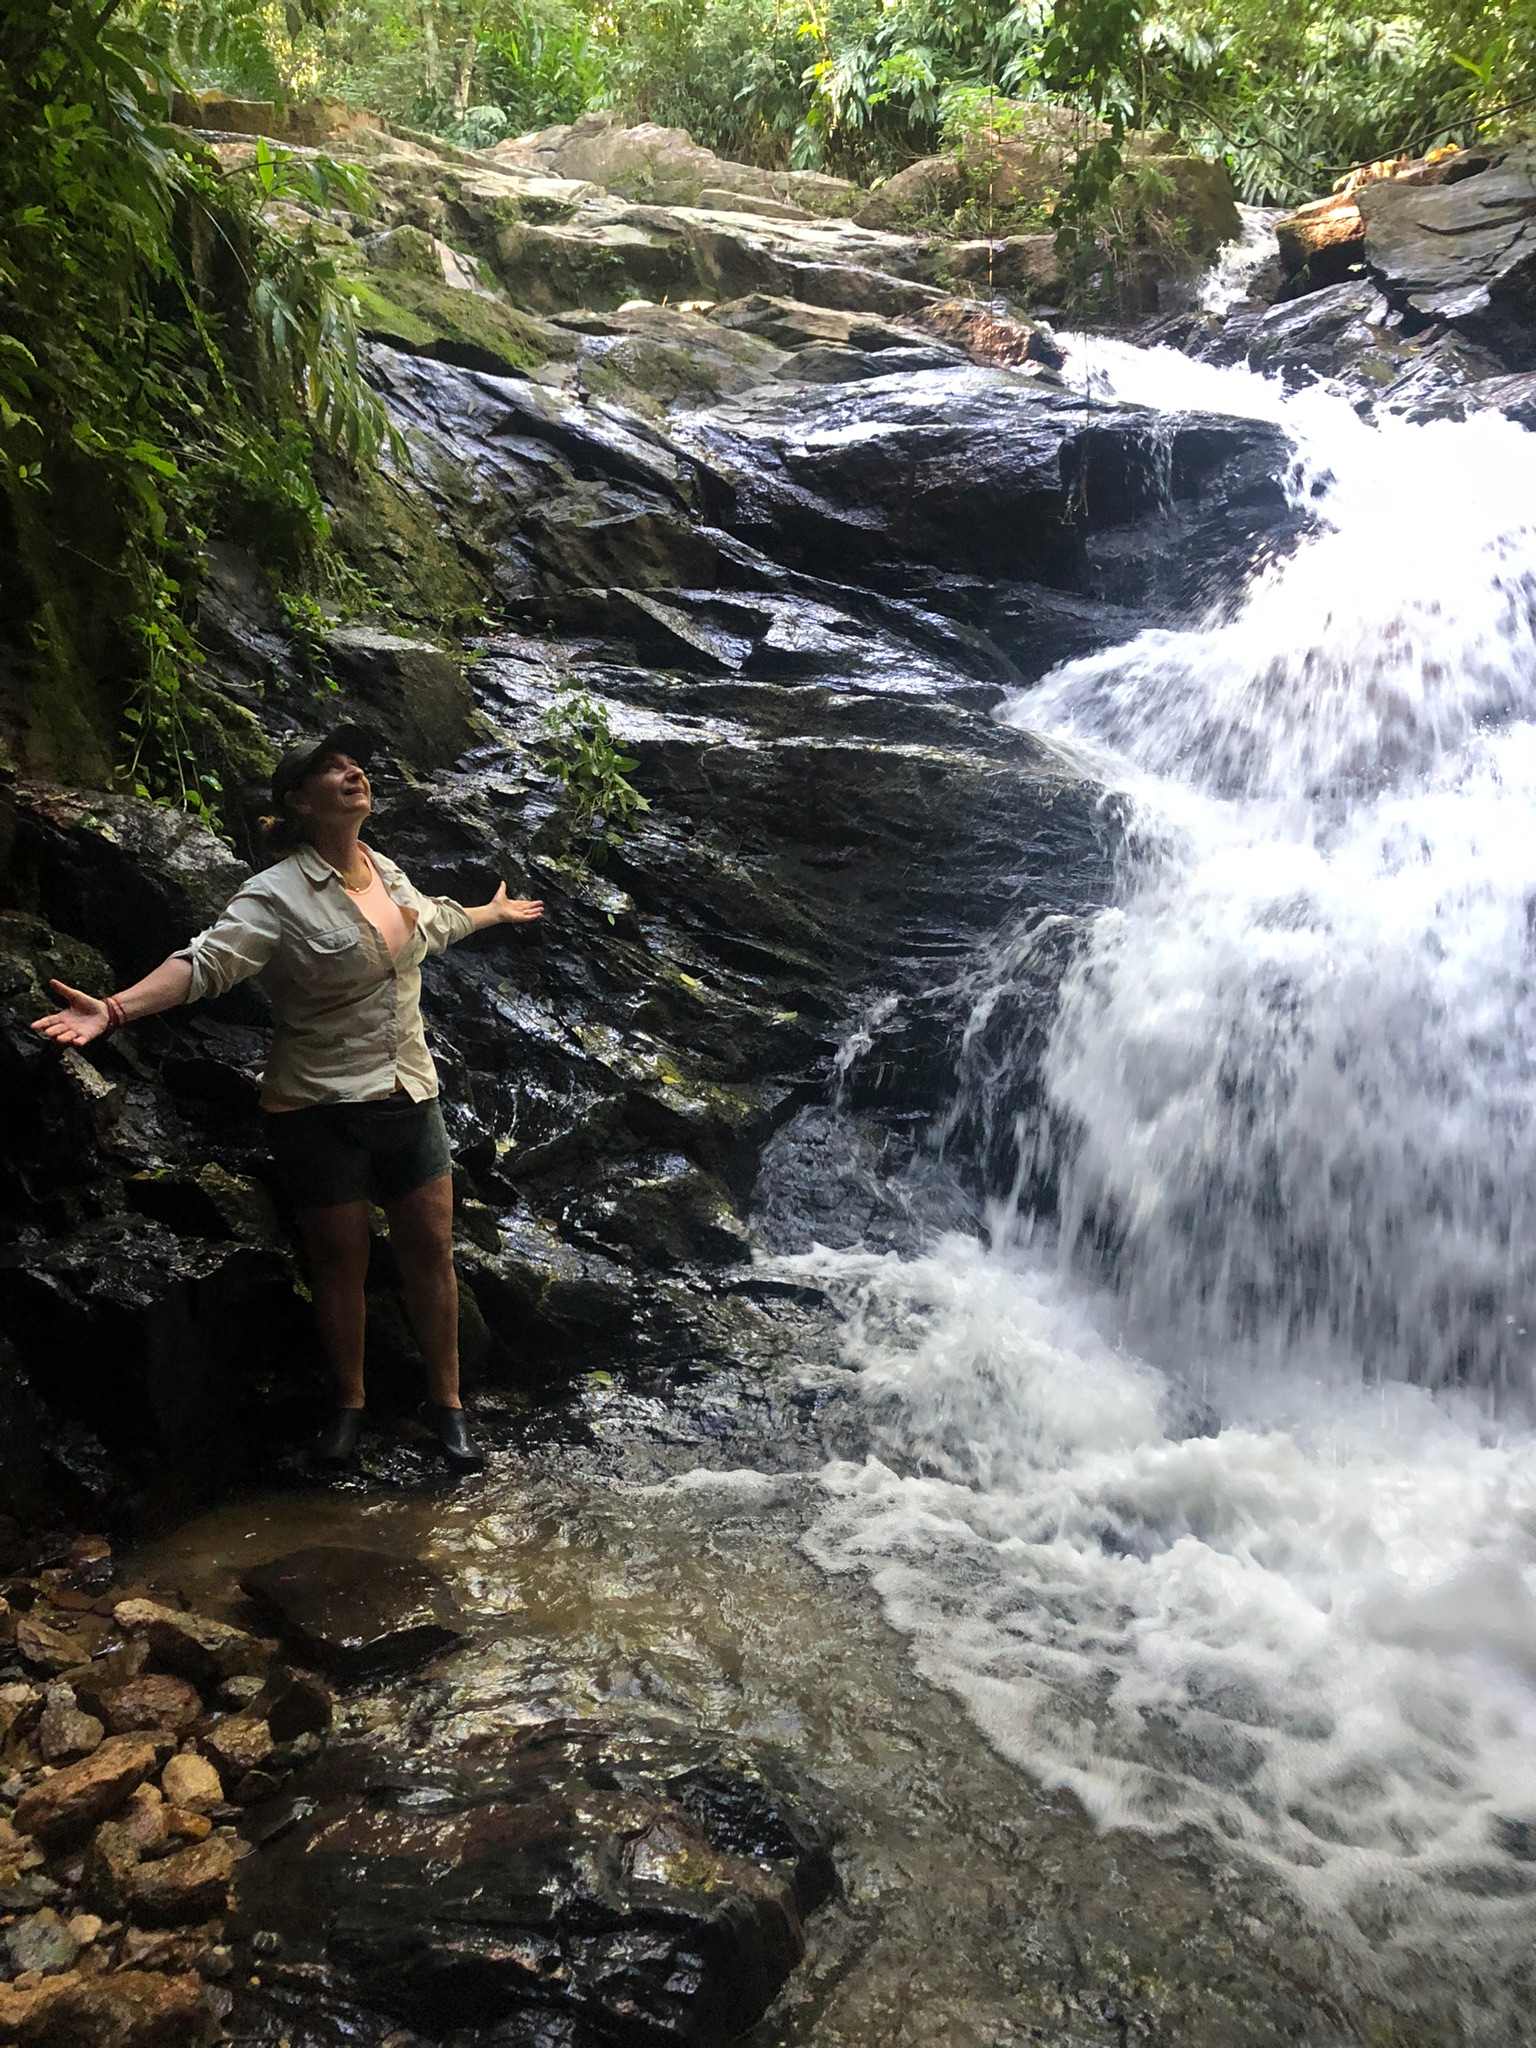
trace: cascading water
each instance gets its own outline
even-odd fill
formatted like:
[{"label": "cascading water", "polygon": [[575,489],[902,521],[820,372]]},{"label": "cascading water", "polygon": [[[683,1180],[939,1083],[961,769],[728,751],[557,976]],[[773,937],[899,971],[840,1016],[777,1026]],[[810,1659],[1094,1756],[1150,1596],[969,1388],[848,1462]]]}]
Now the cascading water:
[{"label": "cascading water", "polygon": [[[949,1235],[920,1257],[815,1254],[802,1261],[843,1297],[875,1453],[828,1469],[811,1553],[829,1570],[867,1570],[926,1675],[957,1693],[997,1746],[1047,1784],[1070,1787],[1104,1823],[1167,1830],[1195,1823],[1259,1856],[1402,1963],[1450,1929],[1464,1957],[1528,1924],[1536,1873],[1536,1215],[1536,941],[1531,934],[1536,804],[1536,438],[1492,415],[1461,425],[1364,424],[1343,399],[1120,344],[1071,342],[1076,367],[1109,396],[1281,420],[1297,450],[1289,487],[1314,524],[1294,556],[1259,573],[1235,609],[1060,668],[1000,715],[1058,739],[1127,799],[1131,820],[1118,899],[1079,934],[1037,1085],[1000,1135],[1017,1082],[995,1021],[1060,930],[1008,932],[978,968],[955,1117],[1004,1141],[990,1247]],[[1058,1200],[1048,1232],[1029,1206],[1047,1170]]]}]

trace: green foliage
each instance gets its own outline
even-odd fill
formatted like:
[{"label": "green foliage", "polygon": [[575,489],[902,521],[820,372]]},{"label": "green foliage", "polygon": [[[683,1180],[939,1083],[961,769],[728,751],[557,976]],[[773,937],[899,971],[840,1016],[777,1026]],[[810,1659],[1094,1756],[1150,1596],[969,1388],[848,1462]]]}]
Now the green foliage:
[{"label": "green foliage", "polygon": [[[83,0],[9,0],[0,32],[0,386],[0,503],[12,535],[41,524],[98,587],[98,600],[120,623],[122,774],[130,788],[217,818],[218,784],[199,747],[207,722],[195,683],[202,658],[190,622],[203,547],[210,531],[232,532],[290,566],[315,556],[328,534],[308,462],[315,443],[363,460],[390,438],[383,410],[361,379],[350,301],[332,272],[262,226],[258,208],[276,197],[363,199],[353,174],[258,147],[251,177],[229,176],[180,147],[162,112],[176,80],[163,42]],[[47,597],[35,588],[13,609],[12,630],[45,630]]]},{"label": "green foliage", "polygon": [[158,24],[184,63],[204,79],[257,96],[330,93],[475,147],[606,104],[633,118],[680,126],[722,153],[760,163],[823,166],[870,180],[934,150],[1008,130],[998,102],[1055,101],[1089,122],[1059,221],[1066,239],[1091,239],[1123,167],[1123,137],[1130,129],[1168,128],[1189,148],[1226,156],[1246,197],[1282,200],[1307,196],[1359,161],[1473,136],[1522,106],[1536,108],[1536,0],[1317,0],[1282,8],[1257,0],[975,0],[286,0],[141,0],[141,20]]},{"label": "green foliage", "polygon": [[542,720],[551,748],[542,766],[562,784],[578,832],[595,852],[621,843],[621,836],[650,805],[628,779],[640,763],[623,752],[611,730],[606,709],[572,680],[564,684]]},{"label": "green foliage", "polygon": [[300,591],[278,590],[278,604],[288,630],[291,651],[303,680],[313,688],[335,693],[340,687],[331,669],[327,643],[332,621],[314,594]]}]

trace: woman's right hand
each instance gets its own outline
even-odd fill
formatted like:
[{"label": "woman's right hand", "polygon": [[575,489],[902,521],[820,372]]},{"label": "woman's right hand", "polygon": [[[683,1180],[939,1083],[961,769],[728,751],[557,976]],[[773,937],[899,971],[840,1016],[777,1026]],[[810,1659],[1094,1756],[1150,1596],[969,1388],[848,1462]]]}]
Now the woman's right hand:
[{"label": "woman's right hand", "polygon": [[66,1001],[67,1007],[35,1020],[31,1028],[62,1046],[80,1049],[107,1034],[111,1028],[111,1019],[106,1002],[52,979],[48,985]]}]

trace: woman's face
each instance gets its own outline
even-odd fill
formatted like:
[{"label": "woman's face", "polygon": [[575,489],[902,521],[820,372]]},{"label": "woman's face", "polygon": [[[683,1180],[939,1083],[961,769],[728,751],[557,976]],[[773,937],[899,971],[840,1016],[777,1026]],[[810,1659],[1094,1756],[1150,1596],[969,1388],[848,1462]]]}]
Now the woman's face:
[{"label": "woman's face", "polygon": [[371,789],[364,769],[350,756],[343,753],[331,753],[326,755],[300,786],[293,798],[293,808],[303,817],[315,823],[351,818],[365,818],[371,811]]}]

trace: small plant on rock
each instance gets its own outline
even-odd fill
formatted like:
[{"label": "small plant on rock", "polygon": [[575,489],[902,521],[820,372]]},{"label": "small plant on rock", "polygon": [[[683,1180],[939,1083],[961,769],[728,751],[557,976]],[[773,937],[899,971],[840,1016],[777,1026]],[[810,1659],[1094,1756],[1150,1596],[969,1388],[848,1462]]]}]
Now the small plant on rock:
[{"label": "small plant on rock", "polygon": [[631,829],[636,818],[651,808],[648,801],[627,778],[640,764],[622,751],[612,731],[605,706],[573,682],[567,682],[544,714],[543,725],[550,749],[543,763],[545,771],[559,780],[570,805],[578,832],[596,852],[620,845],[622,832]]}]

